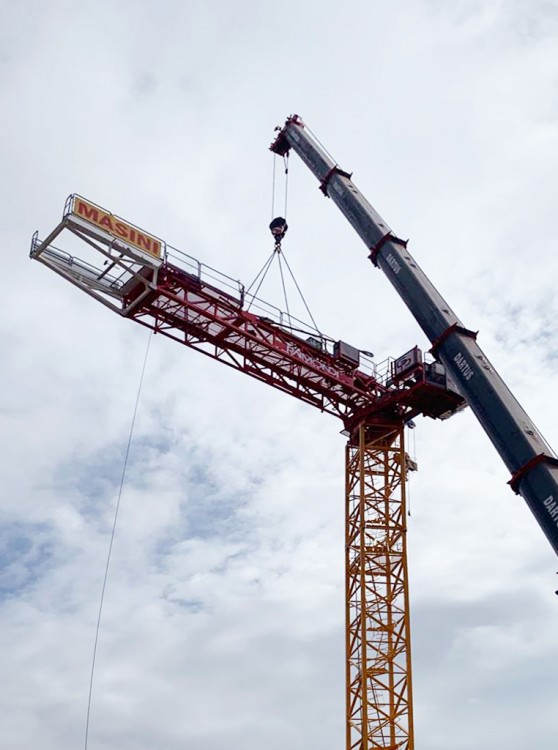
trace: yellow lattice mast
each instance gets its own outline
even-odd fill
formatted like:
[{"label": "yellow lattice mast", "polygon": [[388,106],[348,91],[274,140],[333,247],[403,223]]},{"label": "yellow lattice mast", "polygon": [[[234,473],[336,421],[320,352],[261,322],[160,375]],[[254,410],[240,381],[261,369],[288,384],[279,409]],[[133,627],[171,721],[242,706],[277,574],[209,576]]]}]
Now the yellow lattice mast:
[{"label": "yellow lattice mast", "polygon": [[346,750],[414,750],[413,727],[408,580],[407,570],[404,425],[399,423],[384,424],[362,422],[354,439],[348,443],[346,458],[346,701],[347,708]]}]

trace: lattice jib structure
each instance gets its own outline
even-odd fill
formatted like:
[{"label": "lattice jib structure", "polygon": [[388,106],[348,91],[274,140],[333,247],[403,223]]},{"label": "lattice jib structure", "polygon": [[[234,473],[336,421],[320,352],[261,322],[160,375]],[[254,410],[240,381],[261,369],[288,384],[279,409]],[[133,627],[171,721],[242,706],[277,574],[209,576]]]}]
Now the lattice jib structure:
[{"label": "lattice jib structure", "polygon": [[406,539],[405,485],[406,461],[403,424],[376,420],[371,424],[362,423],[358,431],[358,443],[347,445],[346,476],[346,702],[347,709],[346,750],[413,750],[412,697]]},{"label": "lattice jib structure", "polygon": [[[377,368],[365,354],[341,341],[336,341],[246,292],[242,284],[183,253],[78,195],[69,196],[61,223],[43,240],[34,235],[30,255],[113,311],[341,419],[347,436],[346,565],[347,654],[347,750],[413,750],[407,571],[405,536],[405,457],[403,437],[404,424],[419,414],[442,419],[462,409],[465,402],[436,362],[426,363],[416,348],[396,360],[388,360]],[[70,249],[57,248],[52,243],[65,239]],[[72,246],[79,245],[79,258]]]}]

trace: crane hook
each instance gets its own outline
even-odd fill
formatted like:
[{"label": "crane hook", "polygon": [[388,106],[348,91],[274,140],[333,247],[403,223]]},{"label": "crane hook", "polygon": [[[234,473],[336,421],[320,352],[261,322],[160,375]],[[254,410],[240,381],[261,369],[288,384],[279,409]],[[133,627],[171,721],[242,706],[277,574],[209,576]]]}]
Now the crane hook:
[{"label": "crane hook", "polygon": [[285,219],[281,217],[277,217],[272,220],[269,226],[271,232],[275,240],[276,247],[279,247],[288,229],[287,223]]}]

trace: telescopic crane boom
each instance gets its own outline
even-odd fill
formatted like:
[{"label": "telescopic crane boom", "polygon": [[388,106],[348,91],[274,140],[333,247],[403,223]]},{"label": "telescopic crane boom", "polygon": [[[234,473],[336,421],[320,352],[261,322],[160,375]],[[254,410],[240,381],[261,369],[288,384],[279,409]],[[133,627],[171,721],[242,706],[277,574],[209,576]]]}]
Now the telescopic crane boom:
[{"label": "telescopic crane boom", "polygon": [[513,490],[524,498],[554,550],[558,555],[558,460],[550,447],[476,343],[476,333],[466,328],[422,271],[407,249],[407,242],[398,238],[352,182],[351,175],[340,168],[313,137],[297,114],[287,119],[271,146],[273,152],[283,156],[293,149],[319,180],[322,192],[334,201],[367,246],[371,262],[384,272],[411,312],[432,344],[432,352],[444,365],[512,474],[510,484]]}]

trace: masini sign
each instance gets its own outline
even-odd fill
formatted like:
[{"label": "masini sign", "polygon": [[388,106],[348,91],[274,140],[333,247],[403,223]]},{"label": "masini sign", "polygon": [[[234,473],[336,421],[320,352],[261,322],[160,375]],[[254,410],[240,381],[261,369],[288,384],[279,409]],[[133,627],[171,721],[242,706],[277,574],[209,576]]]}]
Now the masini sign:
[{"label": "masini sign", "polygon": [[118,217],[109,213],[97,206],[78,196],[74,196],[71,213],[89,223],[95,225],[114,237],[156,258],[160,258],[162,254],[162,241],[146,233]]}]

